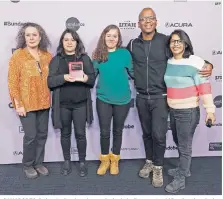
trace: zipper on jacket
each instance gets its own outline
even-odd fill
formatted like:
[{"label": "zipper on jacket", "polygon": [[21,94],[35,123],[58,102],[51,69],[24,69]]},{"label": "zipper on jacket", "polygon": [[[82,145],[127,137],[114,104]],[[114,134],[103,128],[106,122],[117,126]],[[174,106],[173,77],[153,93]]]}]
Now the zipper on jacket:
[{"label": "zipper on jacket", "polygon": [[150,98],[148,90],[148,55],[147,57],[147,88],[148,100]]},{"label": "zipper on jacket", "polygon": [[149,65],[148,67],[149,56],[151,47],[152,39],[149,44],[149,48],[148,53],[146,56],[147,56],[147,89],[148,99],[150,99],[150,97],[148,85],[148,69]]}]

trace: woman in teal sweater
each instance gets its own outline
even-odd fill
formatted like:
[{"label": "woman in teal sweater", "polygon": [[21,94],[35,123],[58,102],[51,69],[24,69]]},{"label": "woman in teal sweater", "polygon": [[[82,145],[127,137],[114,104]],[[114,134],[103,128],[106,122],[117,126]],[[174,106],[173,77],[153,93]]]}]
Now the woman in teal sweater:
[{"label": "woman in teal sweater", "polygon": [[[96,89],[97,93],[96,107],[98,115],[99,120],[100,132],[100,138],[101,152],[100,159],[101,163],[97,171],[97,175],[104,175],[110,167],[110,174],[117,175],[119,172],[118,163],[120,159],[120,152],[122,141],[122,132],[124,127],[124,123],[127,117],[130,108],[131,94],[128,78],[128,75],[133,78],[133,72],[132,59],[130,54],[127,49],[121,48],[122,41],[121,34],[119,28],[115,25],[108,25],[103,31],[99,39],[96,50],[94,52],[93,57],[93,61],[96,72],[99,77]],[[112,117],[113,117],[113,144],[112,151],[113,152],[109,153],[110,135],[110,129]]]}]

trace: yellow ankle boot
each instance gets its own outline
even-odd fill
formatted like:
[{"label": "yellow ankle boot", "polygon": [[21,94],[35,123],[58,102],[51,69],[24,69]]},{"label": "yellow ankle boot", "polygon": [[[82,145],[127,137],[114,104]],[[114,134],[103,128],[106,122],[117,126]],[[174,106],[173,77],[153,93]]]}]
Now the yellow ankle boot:
[{"label": "yellow ankle boot", "polygon": [[110,169],[110,173],[113,175],[117,175],[119,172],[119,165],[120,155],[116,155],[112,153],[110,155],[111,164]]},{"label": "yellow ankle boot", "polygon": [[100,175],[104,175],[107,171],[109,169],[110,163],[109,154],[107,155],[100,155],[100,160],[101,162],[99,167],[97,171],[97,174]]}]

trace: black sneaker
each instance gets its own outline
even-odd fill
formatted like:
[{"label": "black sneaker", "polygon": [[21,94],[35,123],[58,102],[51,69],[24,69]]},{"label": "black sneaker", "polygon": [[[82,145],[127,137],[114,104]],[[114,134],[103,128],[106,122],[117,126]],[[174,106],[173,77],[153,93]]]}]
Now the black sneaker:
[{"label": "black sneaker", "polygon": [[71,173],[72,169],[71,168],[71,164],[70,160],[65,160],[62,166],[61,170],[61,174],[67,176],[65,175],[69,175]]},{"label": "black sneaker", "polygon": [[85,162],[80,162],[79,169],[79,175],[82,177],[86,176],[88,173],[88,171],[87,166]]}]

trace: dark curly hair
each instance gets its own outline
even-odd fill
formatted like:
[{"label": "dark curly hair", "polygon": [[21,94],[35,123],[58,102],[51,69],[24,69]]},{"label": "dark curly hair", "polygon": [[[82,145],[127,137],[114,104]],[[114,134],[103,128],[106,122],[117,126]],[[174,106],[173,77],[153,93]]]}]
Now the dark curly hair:
[{"label": "dark curly hair", "polygon": [[71,29],[65,29],[60,38],[59,45],[57,48],[57,54],[63,56],[65,55],[65,53],[63,45],[63,41],[65,34],[70,33],[75,41],[77,42],[77,45],[75,50],[75,54],[77,58],[81,57],[84,54],[86,54],[84,45],[77,32]]},{"label": "dark curly hair", "polygon": [[118,26],[111,24],[113,25],[108,25],[103,31],[101,34],[101,35],[98,41],[97,47],[93,53],[93,59],[99,61],[99,62],[103,62],[107,61],[108,57],[108,51],[107,46],[105,42],[105,39],[106,35],[110,30],[115,29],[118,31],[118,39],[117,48],[120,48],[122,44],[122,39],[120,29],[119,30]]},{"label": "dark curly hair", "polygon": [[47,50],[51,45],[51,43],[44,29],[38,24],[30,22],[26,22],[28,23],[24,23],[20,29],[18,33],[16,38],[17,44],[16,48],[18,49],[21,48],[25,48],[26,46],[25,36],[25,32],[26,28],[31,27],[33,27],[37,29],[40,35],[41,39],[41,40],[39,44],[39,49],[44,51],[48,51]]}]

